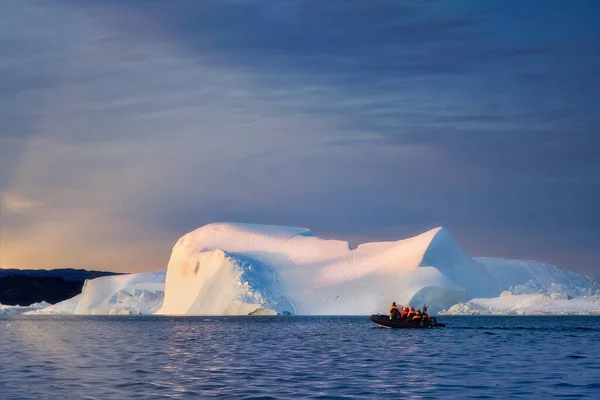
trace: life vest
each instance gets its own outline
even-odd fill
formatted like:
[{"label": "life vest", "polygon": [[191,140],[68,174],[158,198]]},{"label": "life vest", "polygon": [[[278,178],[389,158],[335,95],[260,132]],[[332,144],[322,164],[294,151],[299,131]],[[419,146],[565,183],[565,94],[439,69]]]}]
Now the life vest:
[{"label": "life vest", "polygon": [[394,309],[398,311],[399,311],[397,306],[396,305],[392,305],[394,306],[391,306],[389,311],[391,314],[393,309],[394,311]]}]

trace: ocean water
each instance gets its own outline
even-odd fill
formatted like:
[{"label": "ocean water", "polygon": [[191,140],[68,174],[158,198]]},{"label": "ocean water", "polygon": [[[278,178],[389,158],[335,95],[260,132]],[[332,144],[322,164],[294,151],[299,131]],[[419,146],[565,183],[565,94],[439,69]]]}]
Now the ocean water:
[{"label": "ocean water", "polygon": [[0,399],[7,399],[89,399],[220,398],[242,399],[275,398],[283,399],[464,398],[580,398],[600,399],[600,317],[442,317],[448,328],[421,330],[397,330],[378,328],[366,317],[220,317],[210,318],[27,316],[0,316]]}]

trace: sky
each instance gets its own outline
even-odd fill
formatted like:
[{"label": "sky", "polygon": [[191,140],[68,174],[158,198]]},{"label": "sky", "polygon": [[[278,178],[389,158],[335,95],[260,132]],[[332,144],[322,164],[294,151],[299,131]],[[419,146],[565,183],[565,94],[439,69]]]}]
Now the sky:
[{"label": "sky", "polygon": [[0,2],[0,268],[81,268],[132,272],[164,269],[177,238],[207,223],[229,221],[307,227],[318,237],[348,240],[353,247],[365,241],[398,240],[442,225],[470,255],[541,260],[600,279],[600,78],[600,1],[391,0],[353,1],[329,0],[127,1],[24,1]]}]

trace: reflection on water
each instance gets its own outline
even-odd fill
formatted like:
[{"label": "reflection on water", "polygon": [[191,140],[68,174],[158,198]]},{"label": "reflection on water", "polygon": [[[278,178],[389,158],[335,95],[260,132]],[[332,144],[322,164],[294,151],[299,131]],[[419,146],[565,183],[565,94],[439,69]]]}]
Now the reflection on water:
[{"label": "reflection on water", "polygon": [[216,318],[2,316],[0,323],[0,399],[52,398],[204,398],[214,396],[237,399],[270,396],[274,398],[404,398],[462,398],[476,396],[504,398],[512,396],[547,398],[556,396],[600,399],[600,317],[474,317],[446,317],[449,328],[430,330],[394,330],[376,328],[366,317],[238,317]]}]

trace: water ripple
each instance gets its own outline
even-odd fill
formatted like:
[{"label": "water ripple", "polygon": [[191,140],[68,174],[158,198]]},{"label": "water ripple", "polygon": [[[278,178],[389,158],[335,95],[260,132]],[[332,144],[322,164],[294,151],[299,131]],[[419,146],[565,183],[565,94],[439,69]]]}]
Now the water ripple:
[{"label": "water ripple", "polygon": [[575,398],[600,398],[600,346],[597,333],[600,329],[600,318],[571,317],[553,318],[487,318],[445,317],[449,328],[436,330],[406,330],[372,329],[372,323],[365,317],[235,317],[227,318],[101,317],[12,316],[0,318],[0,376],[3,399],[42,398],[92,398],[96,399],[161,398],[177,399],[213,397],[237,399],[276,399],[454,398],[560,397]]}]

